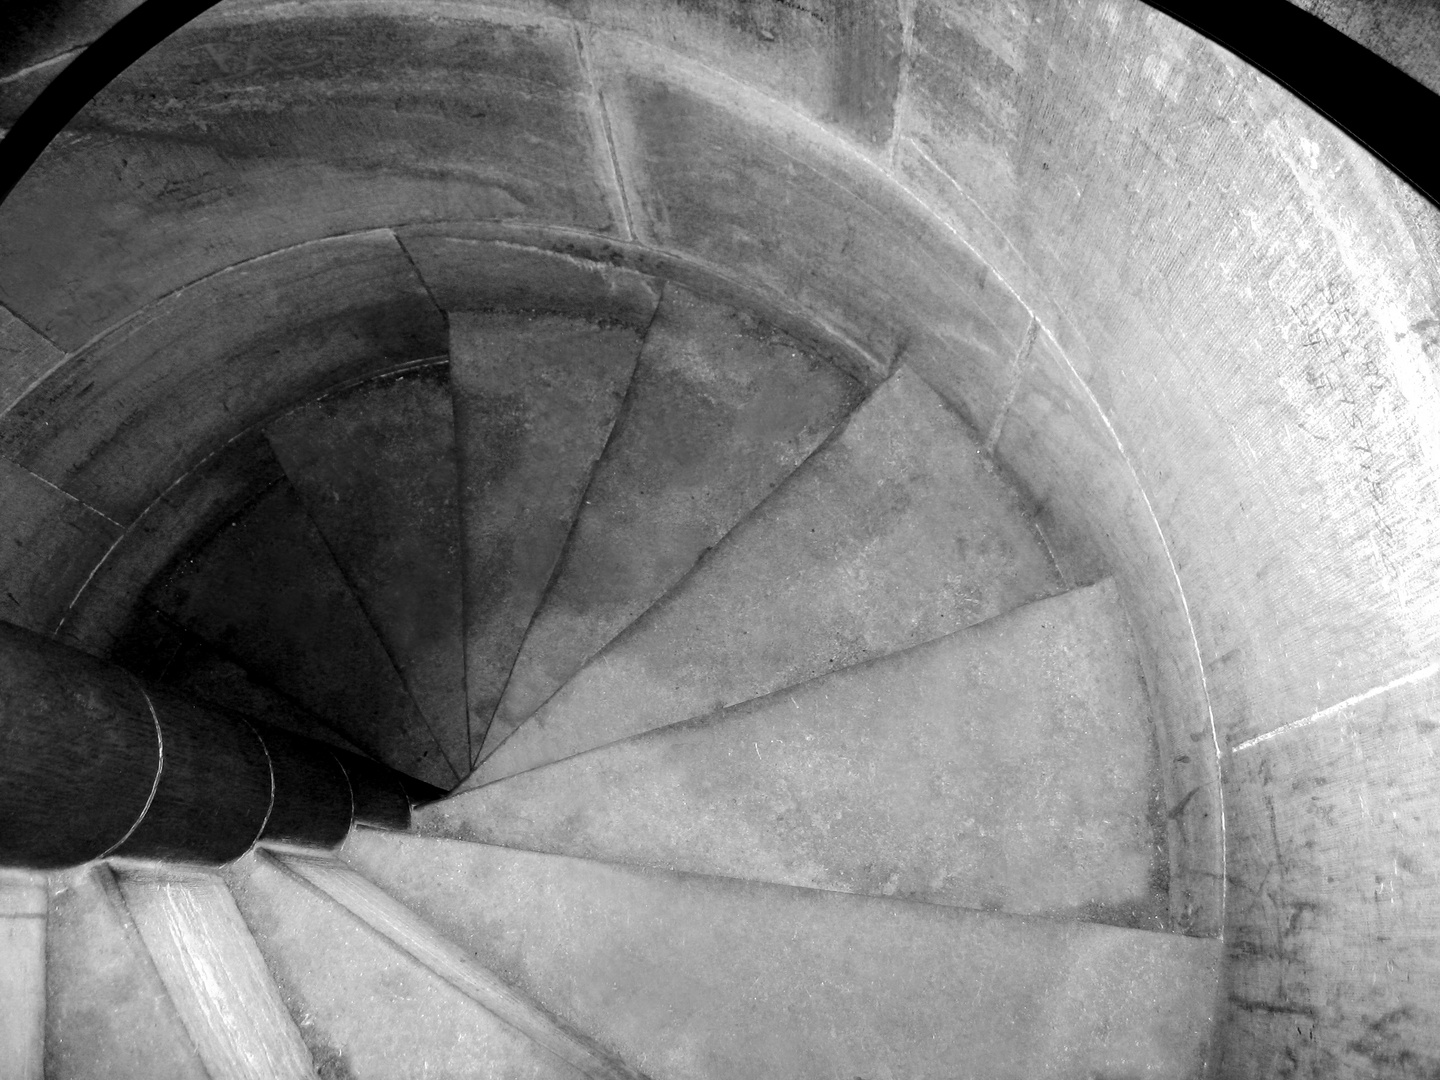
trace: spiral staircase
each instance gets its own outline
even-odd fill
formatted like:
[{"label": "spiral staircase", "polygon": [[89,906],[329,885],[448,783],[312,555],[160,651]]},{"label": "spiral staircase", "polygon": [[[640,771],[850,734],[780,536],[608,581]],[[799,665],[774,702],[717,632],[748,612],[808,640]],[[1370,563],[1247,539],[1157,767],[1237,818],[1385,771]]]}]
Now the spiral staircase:
[{"label": "spiral staircase", "polygon": [[69,613],[72,629],[97,622],[112,576],[135,573],[130,547],[157,561],[156,532],[171,537],[169,556],[140,591],[110,652],[140,676],[358,750],[454,793],[418,812],[415,836],[358,828],[337,853],[260,850],[219,872],[102,862],[51,878],[45,1061],[47,1076],[650,1076],[1197,1076],[1205,1067],[1219,944],[1171,926],[1154,729],[1129,625],[1112,582],[1067,583],[970,429],[921,378],[904,368],[868,386],[764,323],[675,283],[645,282],[652,305],[630,324],[573,315],[447,312],[451,354],[302,402],[212,456],[178,482],[134,541],[120,541]]},{"label": "spiral staircase", "polygon": [[[1440,1070],[1433,781],[1440,581],[1436,213],[1362,148],[1245,62],[1130,0],[754,4],[744,0],[224,0],[155,47],[86,106],[0,206],[0,618],[195,700],[359,754],[448,792],[414,810],[409,831],[356,827],[337,849],[266,843],[226,866],[107,859],[52,873],[0,870],[1,1076],[33,1077],[964,1077],[1414,1077]],[[0,125],[8,126],[72,58],[61,22],[54,48],[0,73]],[[129,5],[75,0],[81,37]]]}]

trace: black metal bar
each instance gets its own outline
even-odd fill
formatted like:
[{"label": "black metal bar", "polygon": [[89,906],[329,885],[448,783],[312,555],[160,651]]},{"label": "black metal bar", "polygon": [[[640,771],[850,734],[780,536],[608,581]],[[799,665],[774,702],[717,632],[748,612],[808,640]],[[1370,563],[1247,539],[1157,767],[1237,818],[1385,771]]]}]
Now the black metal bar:
[{"label": "black metal bar", "polygon": [[216,5],[220,0],[149,0],[120,18],[50,81],[0,141],[0,203],[6,198],[57,135],[115,77],[195,17]]},{"label": "black metal bar", "polygon": [[121,18],[59,72],[15,122],[0,144],[0,203],[5,198],[53,140],[87,104],[117,76],[171,34],[220,1],[216,0],[148,0]]},{"label": "black metal bar", "polygon": [[1360,143],[1430,201],[1440,207],[1440,155],[1433,150],[1434,134],[1440,121],[1440,96],[1389,62],[1288,0],[1248,0],[1244,3],[1209,0],[1145,0],[1150,5],[1242,58],[1278,83]]}]

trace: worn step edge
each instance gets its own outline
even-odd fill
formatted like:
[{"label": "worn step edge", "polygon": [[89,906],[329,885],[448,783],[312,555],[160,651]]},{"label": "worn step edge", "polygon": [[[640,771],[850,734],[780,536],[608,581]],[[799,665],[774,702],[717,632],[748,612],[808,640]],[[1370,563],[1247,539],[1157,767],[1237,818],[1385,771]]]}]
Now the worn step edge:
[{"label": "worn step edge", "polygon": [[[458,781],[468,774],[468,769],[457,764],[451,753],[460,753],[459,748],[449,748],[440,736],[436,720],[422,707],[400,662],[377,621],[371,607],[348,571],[303,497],[287,473],[286,480],[295,491],[307,519],[318,537],[337,574],[344,584],[379,647],[394,671],[405,696],[424,729],[440,752],[441,758]],[[467,727],[466,746],[462,760],[469,763],[469,736]],[[365,753],[380,760],[379,755],[367,749]],[[342,732],[342,737],[353,742],[350,736]]]},{"label": "worn step edge", "polygon": [[317,1075],[311,1056],[225,883],[216,875],[186,868],[135,863],[116,866],[120,896],[212,1080],[315,1080]]},{"label": "worn step edge", "polygon": [[[457,836],[426,832],[385,835],[430,844],[492,848],[547,860],[565,860],[653,878],[699,883],[713,882],[718,886],[733,887],[742,886],[800,894],[821,894],[861,904],[891,905],[901,908],[933,909],[1013,923],[1087,927],[1126,934],[1147,935],[1156,939],[1182,938],[1198,942],[1221,942],[1222,932],[1191,933],[1145,926],[1134,926],[1077,918],[1068,913],[1016,912],[962,904],[939,903],[906,896],[890,896],[774,880],[687,869],[539,849],[518,844],[466,839]],[[372,888],[379,888],[362,876]]]},{"label": "worn step edge", "polygon": [[[665,284],[642,345],[641,353],[610,439],[597,462],[549,588],[535,613],[476,762],[484,759],[574,674],[692,570],[697,562],[825,443],[829,441],[869,394],[848,374],[767,325],[749,326],[737,309],[698,295],[672,281]],[[607,595],[599,607],[624,606],[629,618],[613,623],[603,615],[582,635],[570,605],[583,581],[577,559],[601,556],[614,539],[655,514],[668,521],[676,506],[669,493],[687,491],[692,500],[685,524],[705,532],[711,543],[701,549],[672,541],[657,548],[667,552],[666,570],[641,563],[640,582],[632,580],[624,597]],[[807,406],[758,439],[750,429],[760,413],[802,371]],[[680,459],[671,459],[676,447],[667,438],[663,450],[654,442],[660,430],[703,400],[708,409],[699,415],[720,420],[718,428],[703,423],[689,430]],[[745,394],[715,393],[708,378],[720,375],[746,387]],[[528,698],[537,687],[530,680],[560,679],[541,698]],[[662,462],[654,473],[637,471],[641,448],[649,451],[645,462]],[[737,460],[747,462],[745,485],[735,484],[731,469]],[[552,665],[561,655],[569,669],[562,678]],[[700,382],[691,365],[697,364],[709,374]],[[698,481],[693,471],[703,460],[704,481]]]},{"label": "worn step edge", "polygon": [[474,792],[566,762],[630,742],[656,738],[664,732],[698,726],[707,726],[722,722],[727,716],[739,714],[768,699],[780,699],[804,687],[824,682],[838,676],[857,673],[869,668],[882,666],[908,654],[934,650],[951,638],[983,633],[1037,605],[1042,605],[1066,596],[1108,586],[1114,579],[1106,577],[1096,582],[1032,601],[948,633],[821,673],[709,712],[634,733],[511,773],[491,779],[480,780],[473,774],[458,788],[428,805],[439,807],[464,798]]},{"label": "worn step edge", "polygon": [[[1160,1043],[1143,1037],[1132,1048],[1155,1059],[1133,1066],[1087,1068],[966,1067],[965,1046],[955,1043],[959,1058],[893,1068],[896,1076],[1167,1076],[1195,1080],[1203,1074],[1223,946],[1219,940],[613,865],[585,859],[380,832],[354,836],[343,857],[361,873],[374,874],[452,937],[513,971],[550,1006],[625,1047],[632,1060],[654,1060],[667,1077],[753,1075],[755,1071],[693,1068],[688,1057],[676,1069],[670,1043],[657,1044],[646,1032],[670,1015],[684,1031],[728,1033],[723,1038],[731,1049],[744,1044],[746,1024],[773,1042],[805,1014],[812,999],[830,998],[862,1026],[863,1049],[887,1044],[905,1010],[895,995],[909,996],[929,1017],[925,1030],[976,1034],[1009,1048],[1000,1058],[1016,1063],[1030,1056],[1036,1035],[1062,1058],[1083,1057],[1090,1034],[1105,1049],[1132,1047],[1157,1018],[1172,1034]],[[789,984],[760,1018],[736,1019],[759,1000],[749,994],[754,975],[783,971]],[[930,975],[889,959],[898,956],[885,944],[928,943],[914,958],[937,957]],[[1132,983],[1130,966],[1093,962],[1106,954],[1151,957],[1143,983]],[[802,1029],[815,1047],[848,1040],[851,1032],[823,1026]],[[808,1071],[815,1078],[887,1075],[873,1056],[866,1068]],[[680,984],[709,987],[701,998],[682,988],[672,998],[661,984],[671,965]],[[802,955],[791,952],[792,930],[810,938],[802,949],[822,966],[795,963]],[[651,1015],[637,1027],[637,1013],[615,1013],[613,1003],[635,1000]],[[1002,1013],[991,992],[1008,988],[1023,995]],[[938,974],[956,1008],[933,1009]],[[1086,987],[1092,975],[1109,971],[1093,999]],[[1042,1004],[1054,994],[1067,1006],[1057,1013]],[[714,968],[740,967],[737,982]],[[867,954],[881,962],[873,980]],[[786,1016],[786,1001],[794,1000],[798,1015]],[[762,1070],[780,1080],[787,1069]],[[1178,965],[1159,975],[1154,965]]]},{"label": "worn step edge", "polygon": [[[601,456],[613,437],[630,393],[646,330],[554,313],[452,310],[449,314],[450,369],[458,470],[465,647],[465,686],[472,744],[483,747],[528,629],[550,589]],[[499,429],[476,422],[503,402],[505,412],[525,419],[524,427],[509,438],[509,464],[492,475],[495,455],[491,442]],[[512,352],[519,337],[529,338],[523,351],[530,361],[503,374],[496,351]],[[541,438],[540,430],[561,420],[566,411],[570,440],[562,447],[553,430]],[[550,443],[543,484],[533,475],[543,456],[536,448]],[[527,571],[522,573],[513,548],[523,541]],[[485,578],[505,583],[493,597],[480,582]],[[569,338],[563,364],[553,354],[559,340]],[[563,371],[564,378],[545,387],[545,375]],[[523,525],[505,532],[508,513]],[[586,355],[586,363],[575,364],[576,355]]]},{"label": "worn step edge", "polygon": [[[733,522],[724,536],[702,554],[676,579],[629,623],[616,632],[608,641],[591,652],[566,681],[561,683],[522,720],[500,739],[482,749],[473,762],[471,775],[462,780],[462,788],[457,794],[474,789],[464,787],[486,761],[501,749],[555,698],[563,694],[570,680],[582,674],[588,665],[643,624],[651,612],[667,603],[672,595],[682,590],[691,578],[705,569],[715,548],[724,543],[726,536],[745,526],[749,520],[763,512],[769,500],[819,455],[840,438],[854,414],[864,407],[868,394],[827,433],[805,457],[770,487],[769,491]],[[564,556],[568,554],[584,504],[583,498],[576,510],[564,551],[540,604],[537,608],[537,614],[542,610],[564,567]],[[627,417],[626,410],[630,403],[627,397],[611,436],[613,442]],[[603,461],[604,454],[595,464],[590,479],[592,483]],[[488,780],[475,786],[484,786],[499,780]]]},{"label": "worn step edge", "polygon": [[[746,513],[669,588],[580,667],[542,703],[500,741],[483,750],[472,771],[453,791],[461,793],[531,769],[571,757],[583,750],[554,757],[497,776],[494,761],[508,746],[530,736],[536,720],[595,668],[605,665],[617,651],[626,648],[636,635],[653,632],[652,621],[676,601],[681,602],[697,581],[711,572],[717,558],[730,555],[737,543],[748,543],[751,526],[784,505],[796,486],[808,483],[812,474],[823,467],[832,455],[844,452],[846,438],[857,421],[869,418],[869,410],[882,411],[895,406],[884,395],[889,387],[890,393],[915,392],[951,416],[954,410],[923,377],[902,366],[888,379],[874,388],[798,465]],[[994,612],[986,619],[1002,616],[1017,607],[1065,591],[1049,548],[1040,543],[1044,561],[1053,580],[1048,592],[1033,595],[1031,600]],[[788,688],[782,685],[749,698],[727,703],[726,708]],[[703,713],[676,717],[673,723],[694,719]],[[950,630],[933,633],[926,641],[946,636]],[[917,391],[895,391],[895,387],[917,387]],[[869,662],[891,654],[885,653],[858,662]],[[909,648],[926,642],[917,640],[904,646]],[[966,430],[958,417],[953,421]]]},{"label": "worn step edge", "polygon": [[329,898],[414,959],[548,1051],[594,1080],[648,1080],[644,1075],[621,1062],[586,1037],[572,1030],[474,960],[466,951],[443,938],[419,916],[359,873],[339,862],[289,854],[261,853]]},{"label": "worn step edge", "polygon": [[[333,524],[317,516],[314,492],[296,472],[297,464],[292,449],[282,433],[286,424],[298,422],[305,411],[328,401],[342,400],[350,394],[367,387],[393,386],[403,378],[433,369],[445,371],[447,398],[449,361],[448,356],[407,365],[398,372],[359,382],[306,401],[269,420],[261,430],[284,474],[299,497],[301,504],[350,591],[400,678],[415,708],[457,776],[463,776],[457,766],[455,755],[462,755],[467,767],[473,758],[468,722],[465,722],[465,748],[449,747],[439,737],[445,716],[431,716],[432,710],[424,705],[414,683],[417,676],[383,621],[384,610],[377,606],[377,598],[356,579],[351,559],[342,556],[332,537]],[[463,613],[458,613],[455,642],[458,654],[459,712],[465,721]],[[455,550],[459,550],[458,504],[455,508]],[[455,493],[458,497],[458,462],[454,460],[453,439],[451,463],[456,467]],[[459,588],[457,555],[455,588]]]}]

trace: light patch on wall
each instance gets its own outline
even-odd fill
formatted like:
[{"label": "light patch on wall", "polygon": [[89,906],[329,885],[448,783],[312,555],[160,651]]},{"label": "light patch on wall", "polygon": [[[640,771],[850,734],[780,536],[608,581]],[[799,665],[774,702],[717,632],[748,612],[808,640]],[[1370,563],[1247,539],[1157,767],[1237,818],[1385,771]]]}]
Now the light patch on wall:
[{"label": "light patch on wall", "polygon": [[1159,56],[1151,55],[1145,58],[1142,67],[1142,72],[1152,85],[1172,103],[1178,102],[1180,93],[1184,85],[1184,77],[1176,72],[1169,61]]},{"label": "light patch on wall", "polygon": [[1440,391],[1423,337],[1413,326],[1397,329],[1405,321],[1394,307],[1388,305],[1377,313],[1383,328],[1394,335],[1395,346],[1391,350],[1391,359],[1398,387],[1412,410],[1415,421],[1415,435],[1424,447],[1427,460],[1432,469],[1440,468]]},{"label": "light patch on wall", "polygon": [[1015,72],[1023,72],[1025,63],[1024,52],[1029,24],[1028,9],[1013,3],[995,2],[989,4],[937,5],[937,12],[949,26],[959,29]]}]

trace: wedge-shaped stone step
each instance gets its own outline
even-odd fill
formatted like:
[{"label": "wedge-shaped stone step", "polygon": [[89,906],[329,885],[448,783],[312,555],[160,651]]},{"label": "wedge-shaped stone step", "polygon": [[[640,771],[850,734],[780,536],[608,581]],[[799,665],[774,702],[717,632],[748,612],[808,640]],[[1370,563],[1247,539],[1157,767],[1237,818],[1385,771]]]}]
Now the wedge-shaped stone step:
[{"label": "wedge-shaped stone step", "polygon": [[455,838],[625,863],[1004,911],[1133,921],[1165,910],[1166,897],[1151,887],[1165,864],[1153,821],[1156,756],[1144,689],[1127,624],[1111,582],[1040,601],[921,646],[827,675],[704,718],[658,729],[429,805],[417,815],[422,831]]},{"label": "wedge-shaped stone step", "polygon": [[126,908],[111,870],[101,863],[54,875],[47,946],[48,986],[46,1012],[45,1076],[58,1080],[211,1080]]},{"label": "wedge-shaped stone step", "polygon": [[49,482],[0,457],[0,506],[5,507],[0,519],[0,620],[48,635],[60,626],[75,595],[83,588],[93,570],[123,533],[119,525]]},{"label": "wedge-shaped stone step", "polygon": [[366,923],[264,854],[251,854],[228,873],[236,900],[322,1075],[361,1080],[416,1076],[479,1076],[510,1080],[578,1080],[585,1076],[535,1044],[417,960],[373,931]]},{"label": "wedge-shaped stone step", "polygon": [[368,382],[296,409],[265,428],[272,447],[417,704],[452,762],[462,766],[471,756],[465,693],[461,558],[453,411],[447,365],[439,364]]},{"label": "wedge-shaped stone step", "polygon": [[43,1080],[46,1000],[46,927],[48,903],[46,874],[0,867],[0,1075],[17,1080]]},{"label": "wedge-shaped stone step", "polygon": [[531,999],[476,962],[468,952],[442,936],[407,907],[349,867],[329,858],[319,859],[292,854],[279,856],[285,867],[323,893],[380,935],[534,1041],[595,1080],[646,1080],[583,1035],[565,1027]]},{"label": "wedge-shaped stone step", "polygon": [[208,701],[291,732],[352,751],[364,753],[363,749],[335,729],[274,690],[259,683],[241,666],[223,656],[205,643],[193,639],[186,642],[171,660],[162,680],[189,695],[204,701]]},{"label": "wedge-shaped stone step", "polygon": [[179,1016],[212,1080],[315,1080],[317,1071],[224,881],[212,874],[155,865],[119,871],[120,892]]},{"label": "wedge-shaped stone step", "polygon": [[[115,651],[127,636],[127,625],[133,621],[136,597],[198,539],[214,533],[283,477],[283,470],[260,431],[251,431],[229,442],[166,489],[137,518],[99,564],[72,605],[57,636],[82,650],[132,666],[133,656],[122,659]],[[140,641],[137,655],[143,654],[145,643]]]},{"label": "wedge-shaped stone step", "polygon": [[870,1077],[1191,1077],[1201,1074],[1221,950],[1218,942],[1085,923],[1016,917],[942,906],[642,869],[452,841],[365,833],[351,837],[346,859],[494,971],[655,1080]]},{"label": "wedge-shaped stone step", "polygon": [[1054,567],[1012,492],[994,475],[965,425],[919,377],[903,369],[877,390],[835,438],[816,453],[731,533],[692,574],[591,661],[487,759],[464,786],[471,787],[646,730],[698,716],[843,667],[926,641],[1060,590]]},{"label": "wedge-shaped stone step", "polygon": [[460,469],[467,683],[472,743],[480,748],[529,625],[551,579],[596,462],[608,440],[640,353],[641,335],[634,329],[561,316],[452,312],[450,316],[451,374]]},{"label": "wedge-shaped stone step", "polygon": [[827,362],[804,353],[791,339],[725,305],[710,302],[673,283],[668,286],[646,338],[623,420],[596,471],[555,581],[531,625],[487,735],[486,746],[493,748],[552,694],[587,660],[670,588],[712,546],[807,457],[861,399],[862,386]]},{"label": "wedge-shaped stone step", "polygon": [[157,579],[147,591],[146,601],[173,621],[240,662],[252,674],[331,725],[383,762],[442,788],[454,785],[458,776],[410,696],[384,648],[291,485],[282,479]]},{"label": "wedge-shaped stone step", "polygon": [[287,697],[257,681],[246,669],[211,643],[177,625],[155,609],[142,604],[111,651],[108,658],[140,678],[167,685],[190,697],[208,702],[289,731],[352,751],[364,753],[355,743]]}]

